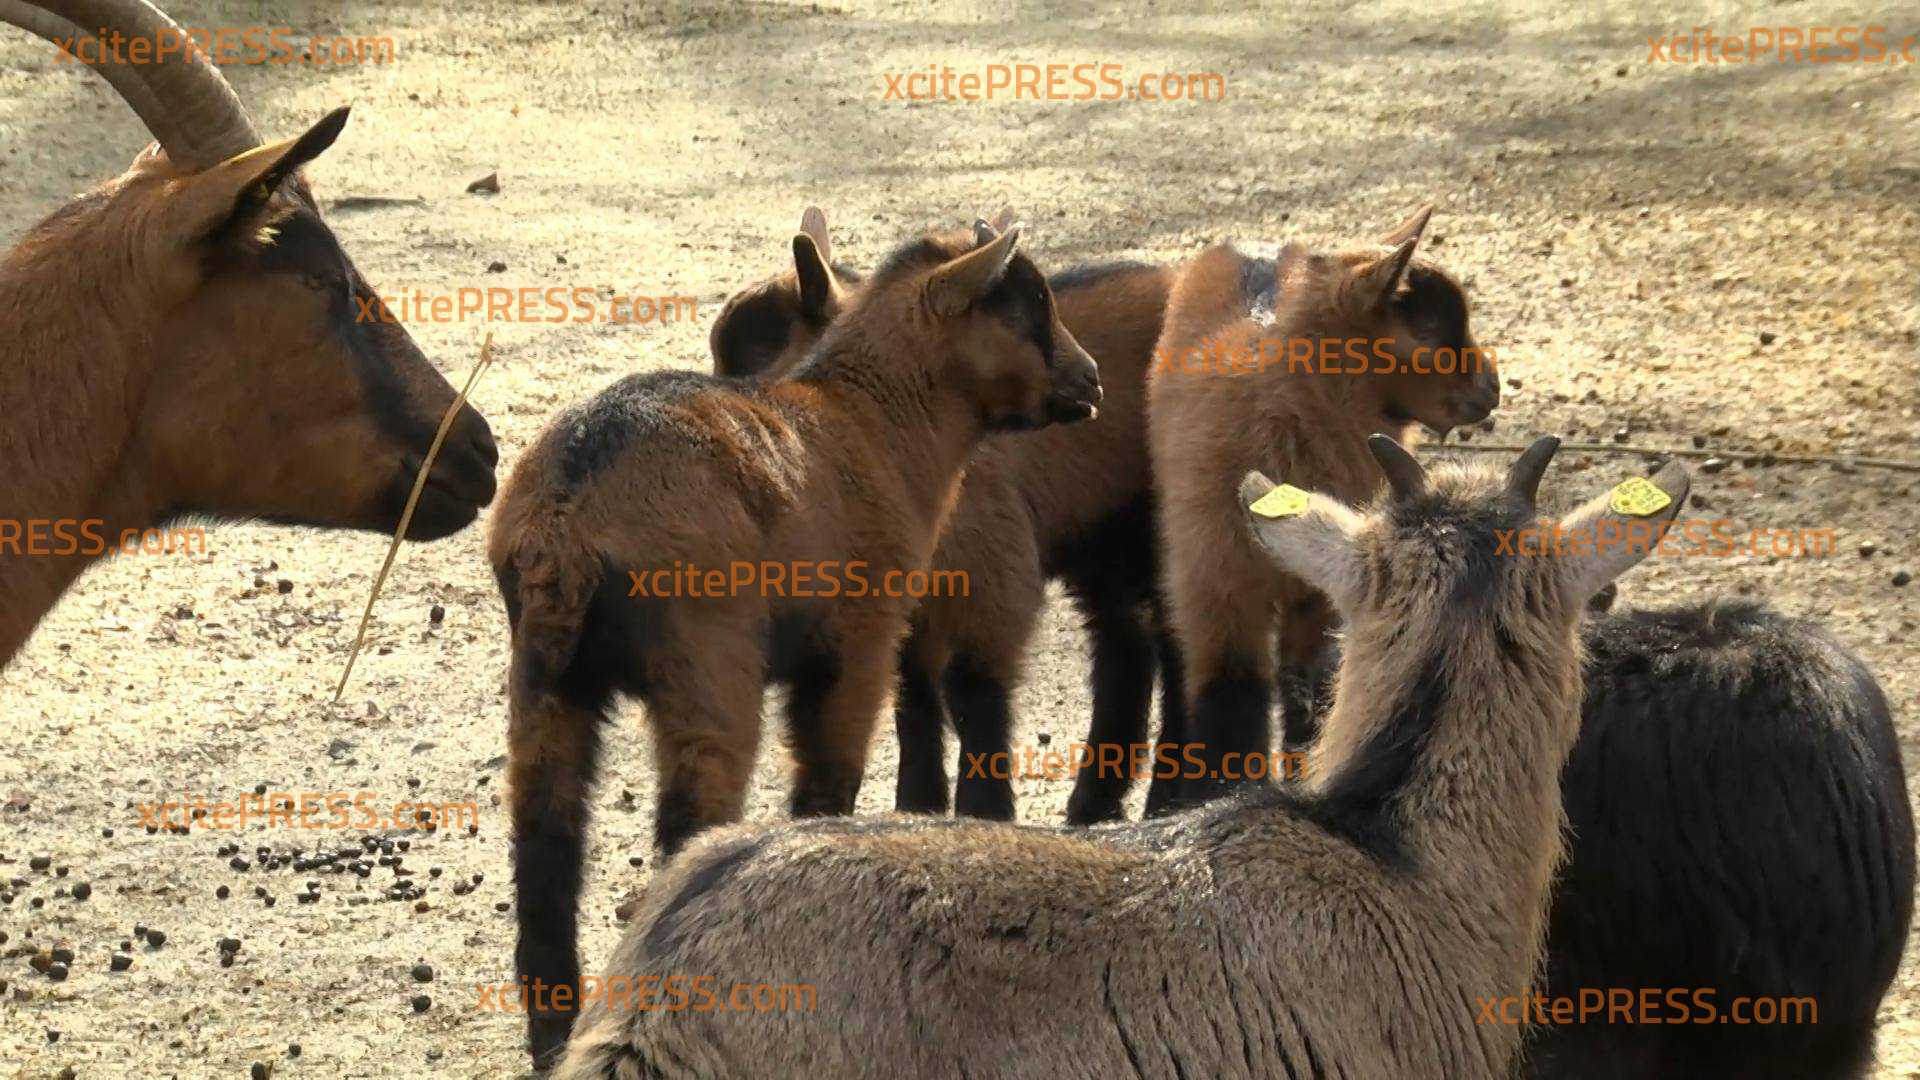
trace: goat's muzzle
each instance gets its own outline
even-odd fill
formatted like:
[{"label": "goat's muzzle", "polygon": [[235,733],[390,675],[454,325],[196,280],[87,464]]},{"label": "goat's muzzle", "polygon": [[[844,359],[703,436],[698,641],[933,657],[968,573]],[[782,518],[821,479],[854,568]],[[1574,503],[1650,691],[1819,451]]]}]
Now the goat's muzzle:
[{"label": "goat's muzzle", "polygon": [[[472,406],[463,406],[446,438],[425,485],[406,535],[408,540],[429,541],[453,534],[474,521],[481,509],[492,502],[497,486],[495,471],[499,457],[497,445],[485,419]],[[422,455],[407,453],[401,463],[401,475],[409,488],[418,472]]]},{"label": "goat's muzzle", "polygon": [[1047,402],[1048,420],[1057,423],[1070,423],[1093,419],[1103,395],[1096,362],[1077,342],[1064,326],[1056,325],[1055,358]]}]

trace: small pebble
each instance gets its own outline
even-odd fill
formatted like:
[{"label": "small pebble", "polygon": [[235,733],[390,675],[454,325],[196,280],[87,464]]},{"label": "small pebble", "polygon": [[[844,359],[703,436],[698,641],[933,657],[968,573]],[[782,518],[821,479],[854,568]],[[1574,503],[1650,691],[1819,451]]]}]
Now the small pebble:
[{"label": "small pebble", "polygon": [[302,1054],[302,1046],[298,1043],[290,1043],[287,1049],[287,1056],[297,1058]]},{"label": "small pebble", "polygon": [[67,964],[57,962],[50,965],[46,973],[50,980],[57,982],[65,980],[70,972]]},{"label": "small pebble", "polygon": [[1909,571],[1903,569],[1896,572],[1891,578],[1891,582],[1894,587],[1903,587],[1911,582],[1912,576]]},{"label": "small pebble", "polygon": [[425,963],[416,963],[411,970],[411,976],[416,982],[425,983],[433,981],[434,975],[433,967]]},{"label": "small pebble", "polygon": [[422,1013],[428,1010],[431,1004],[430,996],[423,994],[412,996],[410,1003],[413,1011],[417,1013]]},{"label": "small pebble", "polygon": [[29,868],[35,871],[45,871],[51,864],[51,857],[42,855],[31,857],[29,861]]},{"label": "small pebble", "polygon": [[86,901],[90,896],[92,891],[92,887],[89,883],[81,882],[74,886],[71,894],[74,900],[79,901]]},{"label": "small pebble", "polygon": [[446,613],[445,609],[442,605],[436,604],[430,608],[429,617],[431,623],[437,625],[443,623]]},{"label": "small pebble", "polygon": [[1710,457],[1700,464],[1699,471],[1706,474],[1714,474],[1724,471],[1730,463],[1725,459]]},{"label": "small pebble", "polygon": [[230,888],[225,885],[221,885],[214,891],[217,898],[222,900],[227,899],[230,895]]},{"label": "small pebble", "polygon": [[271,1072],[267,1065],[261,1062],[255,1061],[250,1066],[250,1080],[269,1080]]},{"label": "small pebble", "polygon": [[156,929],[149,929],[145,935],[148,945],[153,948],[159,948],[163,946],[167,939],[167,935],[164,931]]},{"label": "small pebble", "polygon": [[122,972],[130,969],[133,963],[133,957],[124,953],[114,953],[110,959],[110,970],[114,972]]},{"label": "small pebble", "polygon": [[218,945],[219,950],[224,953],[233,953],[239,951],[242,947],[242,943],[240,939],[233,937],[224,937],[219,940]]},{"label": "small pebble", "polygon": [[1762,331],[1759,335],[1759,341],[1762,346],[1772,345],[1777,338],[1777,335],[1770,331]]}]

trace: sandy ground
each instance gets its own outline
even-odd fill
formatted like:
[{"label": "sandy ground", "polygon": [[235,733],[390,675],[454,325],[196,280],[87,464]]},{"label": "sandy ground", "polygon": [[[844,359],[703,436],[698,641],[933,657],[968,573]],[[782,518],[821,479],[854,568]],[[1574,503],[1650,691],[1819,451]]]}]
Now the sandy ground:
[{"label": "sandy ground", "polygon": [[[1012,202],[1032,226],[1030,248],[1045,268],[1119,256],[1171,261],[1227,236],[1266,250],[1283,238],[1371,236],[1429,198],[1439,203],[1434,253],[1470,282],[1481,342],[1497,349],[1510,384],[1493,439],[1518,442],[1537,433],[1665,447],[1703,436],[1711,446],[1920,458],[1915,239],[1920,230],[1920,83],[1911,67],[1648,64],[1645,38],[1703,27],[1881,23],[1920,32],[1920,18],[1853,4],[1715,5],[1676,17],[1655,3],[1566,4],[1316,3],[1269,11],[1171,14],[1165,4],[1092,16],[1079,4],[1011,12],[1002,5],[687,3],[247,4],[171,3],[182,22],[393,38],[395,61],[382,67],[238,67],[231,74],[264,131],[281,138],[348,101],[355,119],[311,175],[323,197],[419,199],[330,215],[362,271],[386,293],[493,285],[583,286],[699,299],[696,320],[662,326],[498,325],[499,366],[477,392],[510,466],[552,411],[631,371],[706,365],[705,334],[727,292],[779,267],[801,207],[827,206],[842,257],[867,265],[907,234]],[[126,558],[100,567],[69,594],[0,682],[11,750],[2,761],[0,1058],[19,1076],[236,1076],[260,1062],[280,1074],[323,1076],[512,1075],[522,1069],[520,1018],[479,1009],[478,984],[511,978],[506,822],[498,803],[504,746],[506,622],[483,560],[481,529],[403,553],[343,706],[328,703],[384,543],[376,536],[235,525],[211,530],[204,555]],[[1873,664],[1895,704],[1910,762],[1920,707],[1913,654],[1920,585],[1892,586],[1896,570],[1916,570],[1914,475],[1846,467],[1733,467],[1695,481],[1710,508],[1746,525],[1835,529],[1839,552],[1823,558],[1675,558],[1635,571],[1627,602],[1748,593],[1829,623]],[[112,93],[22,34],[0,31],[0,243],[123,165],[147,139]],[[286,792],[369,792],[370,800],[474,803],[478,827],[411,835],[408,899],[392,900],[393,867],[360,876],[261,868],[257,853],[355,846],[365,834],[252,823],[242,832],[147,833],[137,806],[190,794],[232,799],[259,786]],[[1220,103],[885,102],[883,72],[1019,63],[1123,63],[1128,71],[1222,72],[1229,90]],[[583,921],[590,965],[614,943],[616,905],[645,879],[654,785],[638,711],[628,712],[609,746]],[[1020,699],[1021,743],[1080,738],[1087,709],[1082,640],[1056,602]],[[1882,1076],[1920,1076],[1920,990],[1911,963],[1883,1009]],[[452,378],[465,376],[485,327],[416,323],[413,334]],[[1572,496],[1638,472],[1636,458],[1563,455],[1558,488]],[[788,765],[777,751],[764,760],[750,814],[779,815]],[[1068,784],[1022,782],[1022,818],[1058,821]],[[882,737],[860,807],[890,804],[895,747]],[[62,983],[31,970],[27,953],[65,941],[76,955]],[[136,923],[165,931],[163,947],[132,942],[130,971],[108,970]],[[498,196],[465,195],[466,182],[498,170]],[[230,966],[220,966],[222,937],[242,943]]]}]

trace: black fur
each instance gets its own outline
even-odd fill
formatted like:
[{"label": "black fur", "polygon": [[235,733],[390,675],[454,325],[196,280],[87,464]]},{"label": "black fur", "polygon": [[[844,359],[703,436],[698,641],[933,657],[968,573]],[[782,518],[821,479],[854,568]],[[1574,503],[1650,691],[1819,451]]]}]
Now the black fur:
[{"label": "black fur", "polygon": [[653,921],[643,941],[643,952],[649,958],[669,957],[694,930],[682,924],[682,916],[705,895],[723,887],[733,873],[759,854],[770,840],[767,835],[759,835],[735,842],[722,851],[701,853],[702,864],[690,876]]},{"label": "black fur", "polygon": [[[944,675],[946,701],[953,714],[963,764],[977,754],[991,754],[1008,748],[1013,721],[1008,688],[964,655],[956,657],[947,665]],[[955,811],[961,815],[997,820],[1013,820],[1014,802],[1010,776],[970,776],[963,770],[955,792]]]},{"label": "black fur", "polygon": [[1573,996],[1584,990],[1709,987],[1723,1012],[1737,996],[1812,997],[1820,1022],[1816,1025],[1610,1024],[1602,1017],[1537,1032],[1531,1057],[1534,1077],[1704,1077],[1853,1078],[1871,1065],[1875,1014],[1901,959],[1913,903],[1914,839],[1899,748],[1883,695],[1869,671],[1824,629],[1747,602],[1635,612],[1589,620],[1585,728],[1564,775],[1563,793],[1575,840],[1556,895],[1550,931],[1546,993]]}]

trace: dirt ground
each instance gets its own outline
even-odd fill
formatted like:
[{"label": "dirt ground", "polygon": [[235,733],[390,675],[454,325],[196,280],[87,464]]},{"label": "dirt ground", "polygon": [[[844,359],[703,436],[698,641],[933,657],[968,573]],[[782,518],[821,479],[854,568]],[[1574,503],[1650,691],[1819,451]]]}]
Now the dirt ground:
[{"label": "dirt ground", "polygon": [[[1175,13],[1164,3],[1093,15],[1083,6],[734,3],[173,3],[182,23],[393,39],[391,64],[230,68],[264,133],[284,138],[343,102],[356,108],[343,138],[310,172],[323,199],[390,198],[329,214],[357,265],[385,293],[528,284],[697,297],[697,318],[664,325],[496,324],[499,364],[476,392],[510,467],[554,410],[631,371],[705,366],[707,328],[731,289],[780,268],[802,207],[827,207],[841,258],[868,266],[899,238],[1012,203],[1030,225],[1029,248],[1046,269],[1115,256],[1172,261],[1228,236],[1265,252],[1284,239],[1370,237],[1436,200],[1434,255],[1469,282],[1480,340],[1502,358],[1508,394],[1486,443],[1557,433],[1570,439],[1920,459],[1920,138],[1920,75],[1899,66],[1649,64],[1646,38],[1704,28],[1887,23],[1897,37],[1920,30],[1920,15],[1852,4],[1712,5],[1675,17],[1657,2],[1488,4],[1401,0]],[[481,1009],[478,985],[512,978],[506,819],[501,807],[507,625],[482,555],[482,527],[402,554],[343,705],[328,704],[385,540],[243,524],[210,529],[204,554],[126,557],[99,567],[66,597],[0,681],[10,751],[1,759],[0,1060],[13,1076],[240,1076],[258,1062],[285,1076],[515,1075],[523,1070],[520,1017]],[[1920,761],[1920,672],[1913,663],[1920,585],[1894,586],[1897,571],[1917,571],[1914,474],[1844,466],[1734,466],[1695,479],[1704,505],[1739,525],[1834,530],[1831,555],[1660,559],[1626,580],[1626,603],[1750,593],[1831,625],[1876,668],[1897,710],[1908,762]],[[0,30],[0,243],[126,164],[148,139],[110,90],[22,33]],[[406,834],[404,900],[387,865],[366,876],[263,868],[257,851],[350,847],[366,834],[252,823],[243,831],[146,832],[138,806],[188,796],[233,799],[256,788],[477,806],[477,828]],[[884,100],[886,72],[1081,62],[1226,76],[1220,102],[905,102]],[[598,797],[582,945],[591,967],[615,942],[617,906],[648,874],[653,775],[637,709],[613,733]],[[1088,710],[1083,642],[1064,604],[1054,603],[1020,702],[1019,744],[1080,739]],[[1884,1010],[1880,1077],[1920,1077],[1920,994],[1912,956]],[[486,325],[415,322],[413,335],[455,382],[466,376]],[[1549,486],[1574,496],[1642,471],[1632,457],[1565,454]],[[1035,779],[1018,785],[1023,820],[1059,821],[1069,784]],[[777,749],[764,759],[749,814],[780,815],[788,765]],[[890,807],[896,753],[884,734],[859,804],[865,813]],[[30,968],[28,953],[64,941],[76,955],[60,983]],[[132,943],[130,971],[108,966],[137,923],[166,933],[164,946]],[[465,194],[467,182],[498,171],[498,195]]]}]

